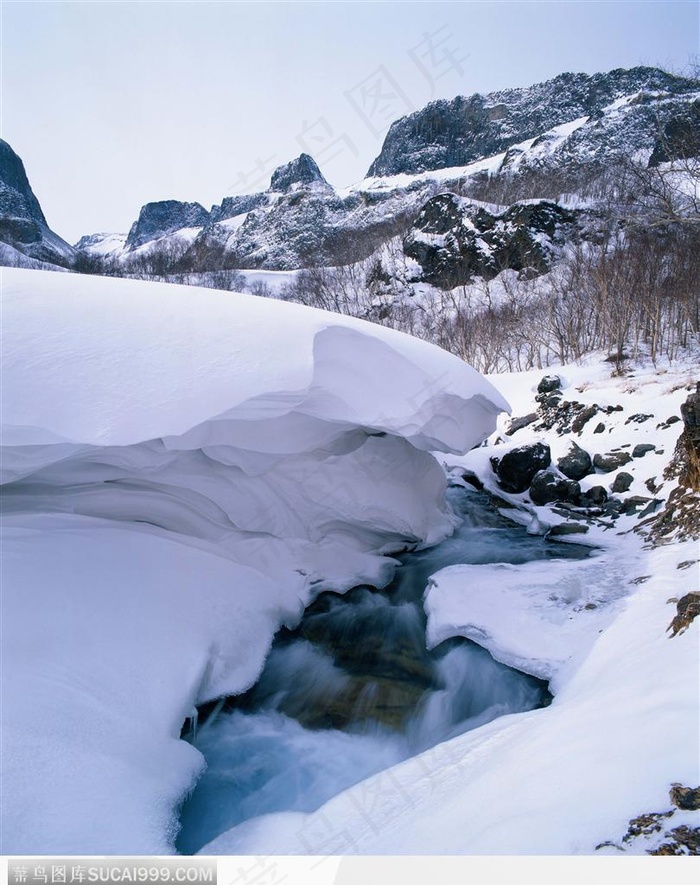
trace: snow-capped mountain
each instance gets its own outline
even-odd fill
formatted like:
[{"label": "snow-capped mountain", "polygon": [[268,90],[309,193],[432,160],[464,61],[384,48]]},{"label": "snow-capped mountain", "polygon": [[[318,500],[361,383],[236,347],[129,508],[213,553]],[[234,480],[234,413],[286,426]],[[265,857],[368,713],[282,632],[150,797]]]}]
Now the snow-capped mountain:
[{"label": "snow-capped mountain", "polygon": [[[169,200],[145,204],[128,234],[93,234],[82,238],[73,250],[46,227],[45,219],[27,181],[21,162],[7,145],[3,150],[2,240],[32,258],[66,264],[78,257],[89,270],[100,270],[100,263],[109,262],[111,273],[157,274],[218,271],[222,269],[290,270],[302,267],[343,265],[368,257],[393,236],[402,236],[409,247],[406,254],[423,264],[423,281],[435,278],[416,251],[416,243],[425,243],[425,222],[436,210],[429,200],[446,191],[499,204],[490,211],[500,217],[518,198],[544,198],[553,203],[588,186],[622,157],[636,156],[653,165],[698,150],[700,109],[700,81],[647,67],[591,75],[566,73],[536,86],[432,102],[422,110],[394,122],[364,181],[340,191],[331,186],[312,157],[306,153],[274,170],[267,191],[227,196],[209,211],[200,204]],[[542,253],[552,251],[553,241],[542,242],[542,231],[528,227],[532,212],[515,211],[501,232],[501,252],[522,254],[522,241],[540,240],[543,249],[527,248],[537,270],[543,268]],[[449,237],[457,242],[463,236],[456,228]],[[471,264],[473,274],[481,274],[479,262]]]},{"label": "snow-capped mountain", "polygon": [[312,157],[303,155],[273,171],[269,190],[263,193],[237,198],[227,198],[211,212],[218,220],[203,230],[182,262],[189,270],[207,270],[216,266],[283,270],[316,264],[330,265],[346,263],[366,256],[417,212],[421,205],[434,192],[435,184],[420,182],[404,187],[367,187],[362,184],[346,191],[337,191],[327,182]]},{"label": "snow-capped mountain", "polygon": [[76,254],[74,248],[51,230],[28,180],[22,161],[6,141],[0,140],[0,264],[31,267],[41,266],[45,263],[65,267],[73,263]]},{"label": "snow-capped mountain", "polygon": [[[274,171],[267,192],[226,197],[208,213],[201,206],[170,201],[145,206],[128,236],[125,250],[111,252],[128,267],[128,252],[158,242],[163,252],[169,251],[169,270],[202,272],[223,268],[286,270],[313,265],[339,265],[365,258],[391,236],[408,234],[410,244],[421,238],[421,222],[412,230],[427,201],[446,190],[464,191],[497,182],[536,180],[527,195],[554,199],[602,173],[617,157],[634,155],[663,156],[665,126],[697,130],[697,109],[700,98],[700,81],[673,75],[654,68],[642,67],[592,75],[567,73],[531,87],[435,102],[393,124],[365,180],[345,190],[333,189],[311,156],[304,154]],[[518,239],[536,237],[540,232],[513,225],[515,240],[505,248],[518,251]],[[104,247],[86,242],[85,249],[94,255]],[[178,237],[178,227],[188,233]]]}]

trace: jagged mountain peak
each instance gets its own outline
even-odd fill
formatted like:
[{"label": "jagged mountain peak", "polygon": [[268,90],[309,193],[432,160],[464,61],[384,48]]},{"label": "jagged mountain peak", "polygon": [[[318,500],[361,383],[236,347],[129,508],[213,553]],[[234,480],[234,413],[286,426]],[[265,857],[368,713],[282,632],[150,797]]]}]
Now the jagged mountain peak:
[{"label": "jagged mountain peak", "polygon": [[295,185],[306,185],[318,183],[330,188],[313,157],[303,152],[299,157],[277,168],[272,174],[270,191],[282,192],[287,191]]},{"label": "jagged mountain peak", "polygon": [[22,160],[7,142],[0,140],[0,242],[5,243],[18,253],[16,260],[23,262],[22,256],[27,256],[31,260],[64,266],[70,265],[75,257],[74,249],[49,228],[38,200],[32,190]]}]

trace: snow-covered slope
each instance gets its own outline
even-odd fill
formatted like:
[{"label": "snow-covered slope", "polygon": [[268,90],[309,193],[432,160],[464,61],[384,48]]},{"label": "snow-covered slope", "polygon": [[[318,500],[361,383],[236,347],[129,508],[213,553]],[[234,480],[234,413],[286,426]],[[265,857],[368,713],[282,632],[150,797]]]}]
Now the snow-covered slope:
[{"label": "snow-covered slope", "polygon": [[94,256],[103,257],[115,254],[120,254],[125,250],[126,234],[104,232],[83,236],[75,245],[76,250],[88,256]]},{"label": "snow-covered slope", "polygon": [[307,603],[322,589],[387,583],[394,565],[383,553],[441,539],[455,524],[444,502],[445,476],[430,451],[464,452],[487,436],[507,403],[494,387],[459,360],[430,345],[362,322],[267,299],[158,284],[9,269],[3,273],[3,631],[3,853],[170,853],[176,828],[175,810],[203,764],[198,752],[179,740],[180,727],[196,703],[249,688],[261,668],[273,634],[280,624],[294,624]]}]

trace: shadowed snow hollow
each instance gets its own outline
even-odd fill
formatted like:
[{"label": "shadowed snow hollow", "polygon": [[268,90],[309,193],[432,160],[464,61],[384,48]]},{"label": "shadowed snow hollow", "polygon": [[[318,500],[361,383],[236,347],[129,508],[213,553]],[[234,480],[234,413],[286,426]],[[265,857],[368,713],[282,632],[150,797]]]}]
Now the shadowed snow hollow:
[{"label": "shadowed snow hollow", "polygon": [[13,672],[3,702],[3,853],[172,853],[176,807],[202,766],[198,752],[179,740],[180,725],[195,703],[248,689],[259,673],[277,627],[296,623],[304,606],[321,590],[389,582],[394,562],[381,554],[442,539],[455,525],[444,499],[445,477],[430,451],[465,452],[495,430],[497,414],[509,406],[488,382],[458,359],[426,343],[363,322],[268,299],[168,285],[19,270],[3,271],[3,388],[2,471],[4,508],[4,673]]}]

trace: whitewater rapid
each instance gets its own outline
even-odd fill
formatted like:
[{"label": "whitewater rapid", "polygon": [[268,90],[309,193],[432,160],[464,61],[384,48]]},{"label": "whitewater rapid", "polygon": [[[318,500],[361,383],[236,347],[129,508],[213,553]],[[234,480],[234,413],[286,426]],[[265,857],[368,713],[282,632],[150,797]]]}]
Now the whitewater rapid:
[{"label": "whitewater rapid", "polygon": [[203,710],[198,729],[187,736],[204,755],[208,766],[181,815],[182,829],[176,845],[184,853],[218,851],[216,837],[221,836],[229,851],[237,845],[239,824],[279,812],[311,812],[348,787],[381,771],[388,772],[393,766],[451,738],[504,716],[542,707],[552,701],[546,683],[496,662],[487,651],[467,639],[451,639],[428,652],[423,601],[432,573],[456,563],[517,563],[584,559],[591,551],[587,548],[548,542],[499,516],[487,495],[452,487],[448,497],[461,522],[453,535],[432,549],[404,555],[392,583],[381,592],[363,587],[342,595],[326,593],[311,606],[297,628],[278,635],[258,683],[245,695]]}]

